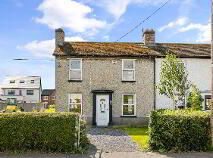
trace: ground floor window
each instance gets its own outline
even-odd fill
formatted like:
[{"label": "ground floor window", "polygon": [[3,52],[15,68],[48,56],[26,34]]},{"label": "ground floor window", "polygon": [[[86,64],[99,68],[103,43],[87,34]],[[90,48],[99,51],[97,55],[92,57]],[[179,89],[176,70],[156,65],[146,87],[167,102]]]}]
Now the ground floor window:
[{"label": "ground floor window", "polygon": [[122,98],[122,115],[125,116],[135,116],[136,114],[136,95],[134,94],[124,94]]},{"label": "ground floor window", "polygon": [[7,104],[10,105],[16,105],[17,101],[17,99],[15,98],[7,98]]},{"label": "ground floor window", "polygon": [[205,108],[204,106],[205,110],[210,110],[211,108],[211,95],[205,95]]},{"label": "ground floor window", "polygon": [[78,94],[76,93],[74,94],[69,94],[68,99],[69,97],[68,104],[68,111],[71,112],[78,112],[82,114],[82,94],[78,93]]}]

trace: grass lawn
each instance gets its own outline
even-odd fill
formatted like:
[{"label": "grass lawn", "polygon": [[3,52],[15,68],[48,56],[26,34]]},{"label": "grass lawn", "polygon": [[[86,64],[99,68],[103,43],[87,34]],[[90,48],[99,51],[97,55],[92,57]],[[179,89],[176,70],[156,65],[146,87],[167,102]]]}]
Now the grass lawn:
[{"label": "grass lawn", "polygon": [[148,149],[148,127],[120,127],[118,128],[124,130],[129,134],[127,135],[132,136],[132,140],[138,144],[140,144],[141,149],[146,150]]}]

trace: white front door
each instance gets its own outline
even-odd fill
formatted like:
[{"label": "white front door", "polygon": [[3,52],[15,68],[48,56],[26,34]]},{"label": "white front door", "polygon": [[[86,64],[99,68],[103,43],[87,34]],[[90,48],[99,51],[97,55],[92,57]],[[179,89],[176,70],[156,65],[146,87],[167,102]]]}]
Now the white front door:
[{"label": "white front door", "polygon": [[96,122],[97,126],[108,126],[109,122],[109,95],[103,94],[105,95],[103,95],[99,94],[101,95],[96,95]]}]

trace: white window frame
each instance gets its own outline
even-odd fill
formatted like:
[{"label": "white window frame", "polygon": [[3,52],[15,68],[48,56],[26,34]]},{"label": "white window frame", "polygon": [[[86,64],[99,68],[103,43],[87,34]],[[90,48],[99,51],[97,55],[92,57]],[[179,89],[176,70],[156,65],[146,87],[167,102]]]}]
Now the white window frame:
[{"label": "white window frame", "polygon": [[[135,61],[137,59],[122,59],[122,81],[135,81]],[[133,71],[134,73],[133,78],[134,76],[134,79],[132,80],[128,80],[124,79],[124,73],[123,72],[126,71]],[[124,62],[127,61],[133,61],[133,69],[124,69]]]},{"label": "white window frame", "polygon": [[[69,60],[69,80],[74,81],[82,81],[82,59],[76,58],[70,58]],[[70,71],[72,71],[73,70],[80,70],[81,72],[81,78],[79,79],[73,79],[72,80]],[[71,69],[71,61],[74,60],[80,60],[80,69]]]},{"label": "white window frame", "polygon": [[83,108],[82,110],[83,106],[83,97],[82,93],[69,93],[68,96],[68,113],[69,111],[70,106],[73,106],[69,104],[72,104],[70,103],[71,95],[73,94],[77,94],[81,95],[81,113],[80,113],[82,116],[83,112]]},{"label": "white window frame", "polygon": [[[120,116],[125,116],[126,117],[131,116],[129,117],[133,116],[136,116],[136,108],[137,110],[136,105],[137,107],[136,100],[136,94],[122,94],[122,115]],[[134,115],[124,115],[123,112],[123,106],[125,105],[134,105]],[[133,97],[133,104],[124,104],[124,96],[126,95],[132,95]]]}]

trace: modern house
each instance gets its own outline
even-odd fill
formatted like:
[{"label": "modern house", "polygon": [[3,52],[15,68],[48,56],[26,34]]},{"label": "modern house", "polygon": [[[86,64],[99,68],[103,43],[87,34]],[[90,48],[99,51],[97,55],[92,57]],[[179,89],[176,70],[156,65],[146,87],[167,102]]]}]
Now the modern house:
[{"label": "modern house", "polygon": [[47,109],[48,105],[54,105],[55,103],[55,89],[43,89],[42,91],[41,98],[42,102]]},{"label": "modern house", "polygon": [[[191,78],[199,76],[198,70],[194,70],[192,66],[196,66],[196,62],[203,61],[197,66],[203,66],[205,67],[210,60],[210,45],[204,44],[180,44],[158,43],[155,42],[155,31],[151,30],[146,30],[144,33],[144,42],[132,43],[119,43],[115,42],[111,43],[95,42],[72,42],[64,41],[64,32],[61,28],[56,30],[55,50],[53,54],[55,56],[56,86],[56,99],[57,111],[70,111],[77,107],[81,108],[81,113],[86,116],[88,123],[99,126],[107,126],[111,124],[116,125],[141,125],[147,122],[147,116],[151,110],[169,107],[169,99],[168,102],[168,106],[164,106],[165,99],[157,94],[156,85],[159,80],[160,63],[165,56],[168,50],[172,51],[174,53],[179,57],[187,61],[187,64],[191,64],[189,71],[192,71]],[[207,85],[202,88],[202,90],[209,90],[212,84],[206,83]],[[195,80],[196,83],[201,83],[197,86],[201,86],[206,79],[201,81]],[[208,73],[208,70],[204,71],[205,68],[199,68],[204,73]],[[209,77],[205,75],[202,77]]]},{"label": "modern house", "polygon": [[41,81],[41,77],[37,76],[29,76],[25,77],[7,77],[3,82],[2,89],[4,94],[0,95],[0,99],[4,100],[8,105],[16,105],[22,103],[40,103],[41,101],[41,94],[42,90]]}]

